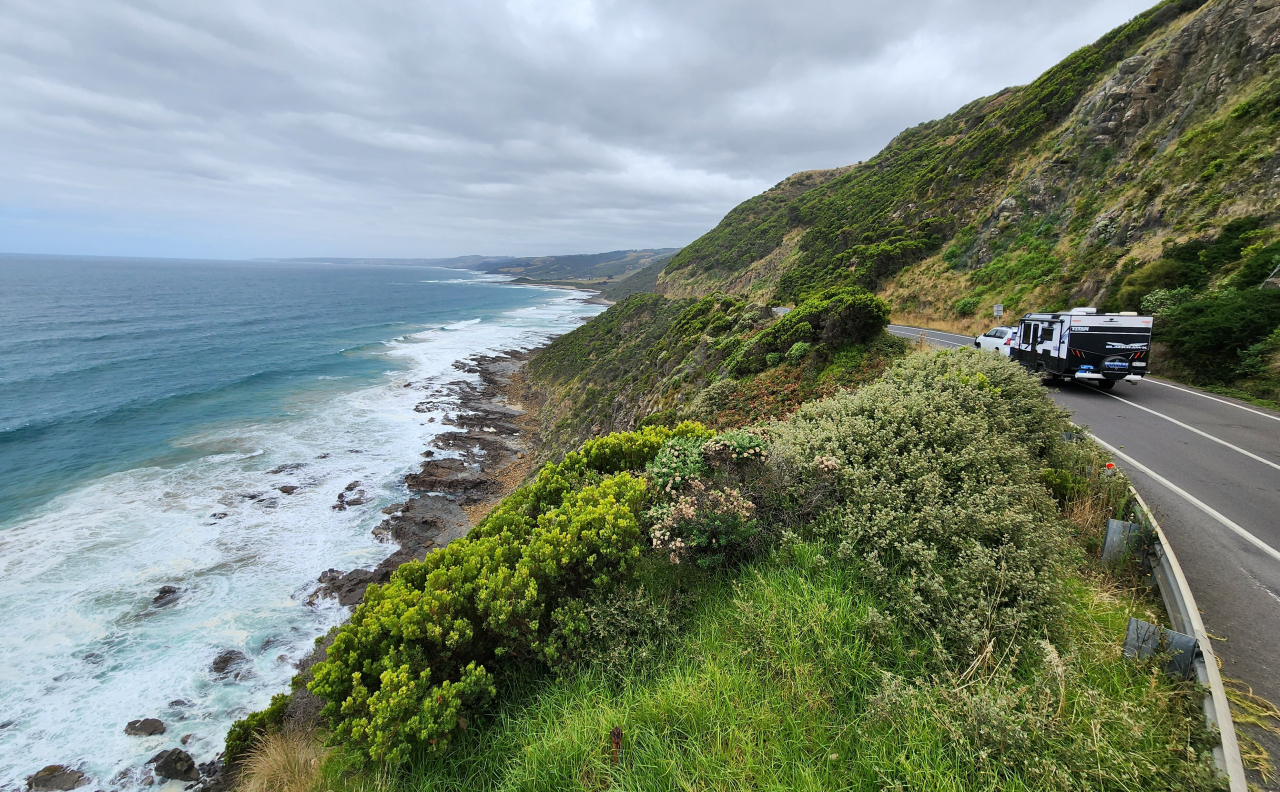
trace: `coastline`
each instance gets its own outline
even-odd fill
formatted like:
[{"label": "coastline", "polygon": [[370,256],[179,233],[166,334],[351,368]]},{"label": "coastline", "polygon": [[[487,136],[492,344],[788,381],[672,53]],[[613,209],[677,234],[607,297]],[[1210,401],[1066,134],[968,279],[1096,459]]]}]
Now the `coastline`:
[{"label": "coastline", "polygon": [[[480,384],[461,379],[447,384],[448,395],[443,398],[457,406],[441,422],[456,428],[436,436],[422,454],[423,460],[416,472],[407,473],[402,481],[412,494],[406,501],[383,508],[386,518],[371,532],[381,540],[397,543],[397,549],[372,569],[326,570],[320,574],[309,602],[331,597],[354,612],[369,585],[386,583],[402,563],[421,559],[457,538],[463,537],[534,470],[537,454],[536,395],[522,377],[525,363],[551,339],[542,344],[533,348],[508,350],[494,355],[477,354],[453,363],[460,372],[479,376]],[[333,629],[298,665],[284,717],[285,729],[313,729],[323,725],[321,712],[324,702],[305,688],[313,665],[323,660],[337,629]],[[201,791],[214,792],[231,789],[232,781],[220,756],[202,767]],[[438,407],[436,400],[426,400],[415,406],[415,411],[428,412]]]}]

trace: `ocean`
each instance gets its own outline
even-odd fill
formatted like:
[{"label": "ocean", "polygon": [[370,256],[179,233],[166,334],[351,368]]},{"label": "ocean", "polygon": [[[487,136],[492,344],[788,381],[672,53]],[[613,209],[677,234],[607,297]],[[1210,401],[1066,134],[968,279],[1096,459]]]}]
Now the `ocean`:
[{"label": "ocean", "polygon": [[[374,565],[394,549],[370,535],[384,507],[406,496],[401,480],[442,426],[443,413],[415,413],[414,406],[456,380],[479,381],[452,364],[473,354],[536,346],[601,311],[580,292],[512,285],[479,273],[396,263],[240,262],[0,255],[0,789],[15,789],[46,764],[67,764],[91,776],[92,790],[137,786],[137,769],[158,751],[182,744],[199,763],[215,757],[229,724],[286,689],[296,663],[346,612],[329,599],[307,605],[320,571]],[[245,653],[250,662],[235,675],[217,675],[210,663],[227,649]],[[167,732],[150,738],[124,735],[126,722],[148,716],[164,720]],[[341,512],[332,508],[338,493],[357,480],[370,502]],[[176,602],[152,603],[163,586],[177,588]]]}]

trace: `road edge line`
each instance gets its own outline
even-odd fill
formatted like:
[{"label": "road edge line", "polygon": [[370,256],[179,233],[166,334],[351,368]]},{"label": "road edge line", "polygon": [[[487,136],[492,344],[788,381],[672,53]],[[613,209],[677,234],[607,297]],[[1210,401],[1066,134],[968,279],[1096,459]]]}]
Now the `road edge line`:
[{"label": "road edge line", "polygon": [[1257,410],[1220,398],[1188,388],[1183,387],[1166,382],[1153,376],[1143,378],[1148,381],[1193,395],[1234,407],[1259,416],[1273,420],[1280,421],[1280,416],[1273,415]]},{"label": "road edge line", "polygon": [[1176,493],[1238,535],[1254,545],[1275,560],[1280,562],[1280,552],[1231,520],[1172,482],[1116,448],[1090,433],[1090,437],[1105,449]]}]

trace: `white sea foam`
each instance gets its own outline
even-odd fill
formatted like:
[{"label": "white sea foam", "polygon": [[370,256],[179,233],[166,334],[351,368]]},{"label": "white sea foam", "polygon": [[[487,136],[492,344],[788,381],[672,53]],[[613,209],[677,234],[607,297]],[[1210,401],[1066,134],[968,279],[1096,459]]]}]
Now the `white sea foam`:
[{"label": "white sea foam", "polygon": [[[231,722],[286,689],[295,662],[309,652],[314,639],[347,616],[333,601],[305,604],[321,570],[373,565],[392,550],[370,536],[382,506],[405,497],[401,479],[433,436],[448,428],[412,407],[456,380],[477,378],[454,369],[453,362],[473,354],[534,346],[601,309],[581,303],[582,294],[549,289],[545,304],[506,313],[499,321],[463,321],[389,341],[380,353],[398,358],[396,370],[375,386],[344,392],[337,383],[296,396],[291,420],[211,427],[182,441],[197,458],[172,467],[137,468],[88,482],[0,532],[0,624],[0,789],[17,788],[26,776],[51,763],[72,765],[91,776],[95,788],[133,788],[144,761],[190,734],[186,749],[201,763],[214,757]],[[216,679],[209,666],[218,654],[230,648],[248,656],[239,678]],[[158,716],[168,725],[165,735],[147,738],[124,735],[127,721]],[[338,493],[357,480],[370,500],[343,512],[332,509]],[[156,609],[150,601],[165,584],[182,590],[178,603]],[[287,496],[278,487],[299,487]]]}]

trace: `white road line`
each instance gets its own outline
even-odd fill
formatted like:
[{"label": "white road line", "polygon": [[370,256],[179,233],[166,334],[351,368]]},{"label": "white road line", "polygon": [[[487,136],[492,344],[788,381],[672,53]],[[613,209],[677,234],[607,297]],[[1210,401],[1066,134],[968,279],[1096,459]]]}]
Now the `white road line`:
[{"label": "white road line", "polygon": [[1280,552],[1234,522],[1159,474],[1148,468],[1099,438],[1095,435],[1091,435],[1096,442],[1131,467],[1147,475],[1182,497],[1221,524],[1258,548],[1275,560],[1280,562]]},{"label": "white road line", "polygon": [[1146,381],[1157,384],[1224,404],[1273,420],[1280,421],[1280,416],[1269,414],[1243,406],[1227,400],[1208,395],[1204,393],[1170,384],[1149,376]]},{"label": "white road line", "polygon": [[[897,326],[895,327],[904,332],[894,333],[894,334],[904,338],[913,339],[917,339],[922,337],[927,341],[938,344],[950,345],[951,348],[968,346],[970,344],[963,342],[955,342],[945,339],[935,337],[929,333],[936,333],[937,335],[938,331],[927,331],[914,328],[907,328],[904,326]],[[890,332],[894,330],[895,326],[890,326]]]},{"label": "white road line", "polygon": [[1139,409],[1157,416],[1188,430],[1231,449],[1280,471],[1280,465],[1237,446],[1164,414],[1104,391],[1099,391],[1102,393]]}]

